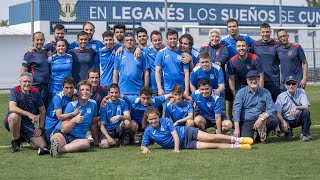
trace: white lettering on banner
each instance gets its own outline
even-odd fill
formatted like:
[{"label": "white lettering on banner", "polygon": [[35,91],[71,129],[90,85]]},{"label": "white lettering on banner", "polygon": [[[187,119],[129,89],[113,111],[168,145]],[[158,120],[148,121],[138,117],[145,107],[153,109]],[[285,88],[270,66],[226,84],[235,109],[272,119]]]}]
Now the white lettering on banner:
[{"label": "white lettering on banner", "polygon": [[97,18],[96,15],[97,11],[96,13],[96,7],[91,7],[90,5],[90,19],[96,19]]},{"label": "white lettering on banner", "polygon": [[115,19],[121,19],[121,16],[118,16],[116,13],[116,9],[117,11],[116,7],[112,7],[112,18]]},{"label": "white lettering on banner", "polygon": [[246,21],[253,22],[251,21],[257,22],[255,21],[263,22],[267,21],[271,22],[275,22],[276,19],[275,12],[274,10],[268,10],[270,11],[262,10],[256,10],[255,7],[251,7],[248,9],[222,9],[221,12],[221,20],[226,21],[231,18],[234,18],[244,22]]},{"label": "white lettering on banner", "polygon": [[315,12],[303,11],[299,13],[299,21],[304,23],[308,22],[306,23],[319,23],[320,21],[320,12]]},{"label": "white lettering on banner", "polygon": [[284,11],[283,9],[282,13],[281,17],[282,15],[282,22],[291,22],[291,23],[295,22],[294,19],[294,11]]},{"label": "white lettering on banner", "polygon": [[127,20],[131,19],[131,14],[130,10],[131,12],[131,7],[122,7],[122,19],[127,19]]}]

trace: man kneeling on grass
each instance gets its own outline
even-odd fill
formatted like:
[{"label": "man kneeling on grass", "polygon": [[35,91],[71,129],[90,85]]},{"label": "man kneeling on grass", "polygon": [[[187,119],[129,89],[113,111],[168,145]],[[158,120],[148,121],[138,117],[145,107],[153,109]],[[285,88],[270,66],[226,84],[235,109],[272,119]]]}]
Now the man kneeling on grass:
[{"label": "man kneeling on grass", "polygon": [[90,141],[85,138],[86,133],[90,127],[94,118],[97,118],[97,103],[93,100],[89,99],[91,91],[91,84],[88,80],[84,80],[79,82],[78,87],[78,100],[70,102],[67,105],[64,113],[69,113],[73,112],[78,108],[80,109],[80,113],[68,120],[60,122],[60,128],[57,126],[59,130],[55,130],[54,134],[51,138],[51,147],[50,151],[51,157],[55,158],[59,157],[60,153],[74,152],[85,151],[90,148]]},{"label": "man kneeling on grass", "polygon": [[229,149],[252,149],[251,145],[254,139],[245,137],[238,138],[233,136],[229,136],[221,134],[210,134],[193,127],[181,126],[174,126],[171,120],[167,118],[160,118],[159,110],[151,106],[147,108],[144,114],[143,122],[143,126],[146,127],[143,137],[142,141],[141,148],[142,153],[150,153],[149,146],[151,141],[155,142],[164,148],[170,149],[174,148],[173,153],[179,153],[181,149],[216,149],[220,148]]}]

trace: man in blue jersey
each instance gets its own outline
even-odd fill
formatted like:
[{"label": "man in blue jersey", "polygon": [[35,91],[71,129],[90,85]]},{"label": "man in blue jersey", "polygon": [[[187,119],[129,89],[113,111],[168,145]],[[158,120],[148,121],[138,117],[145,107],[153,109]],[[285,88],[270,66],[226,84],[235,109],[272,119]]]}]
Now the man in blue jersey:
[{"label": "man in blue jersey", "polygon": [[60,121],[57,128],[61,130],[55,130],[54,134],[51,138],[51,147],[50,151],[51,157],[56,158],[60,157],[60,153],[76,152],[89,150],[90,146],[90,141],[85,138],[86,133],[89,129],[92,123],[93,119],[97,119],[97,105],[95,101],[90,99],[91,88],[91,84],[88,80],[84,80],[78,83],[78,100],[70,102],[67,105],[64,113],[67,114],[71,113],[78,109],[81,109],[77,115],[62,122]]},{"label": "man in blue jersey", "polygon": [[[233,117],[235,129],[233,135],[237,137],[250,137],[254,138],[255,142],[266,143],[266,138],[270,131],[274,130],[278,124],[278,119],[273,116],[275,111],[274,104],[270,92],[266,89],[259,86],[260,79],[261,73],[256,70],[251,70],[246,74],[247,86],[240,89],[236,95],[234,102],[233,109]],[[255,136],[256,132],[260,135]]]},{"label": "man in blue jersey", "polygon": [[124,40],[126,29],[125,25],[123,24],[115,24],[113,27],[114,35],[117,41],[116,44],[124,44]]},{"label": "man in blue jersey", "polygon": [[[93,39],[94,34],[95,32],[95,28],[94,24],[88,21],[83,24],[82,32],[83,31],[88,33],[88,42],[86,45],[87,48],[89,48],[93,49],[96,53],[94,57],[94,61],[93,66],[95,68],[99,68],[99,56],[97,53],[100,48],[104,47],[103,43],[101,41]],[[69,49],[74,49],[72,48],[78,47],[80,46],[80,42],[78,40],[71,43]]]},{"label": "man in blue jersey", "polygon": [[[50,41],[52,42],[46,44],[45,46],[44,44],[44,49],[51,54],[55,52],[56,50],[56,41],[59,39],[64,39],[65,37],[65,29],[64,25],[60,24],[56,24],[53,29],[53,31],[54,41]],[[66,46],[66,52],[68,52],[70,50],[69,43],[67,43]]]},{"label": "man in blue jersey", "polygon": [[199,83],[199,89],[192,93],[190,97],[194,103],[197,107],[194,120],[195,126],[199,128],[200,130],[205,131],[205,129],[209,128],[210,127],[215,127],[216,129],[216,133],[219,134],[224,133],[230,131],[232,124],[230,120],[226,120],[222,121],[222,116],[221,118],[222,110],[222,105],[221,100],[219,96],[214,94],[212,90],[212,88],[210,84],[210,80],[206,78],[203,78]]},{"label": "man in blue jersey", "polygon": [[277,48],[278,59],[279,58],[281,66],[280,67],[281,78],[280,83],[280,87],[281,91],[285,91],[286,89],[284,86],[286,78],[291,75],[294,74],[299,86],[300,87],[304,89],[305,88],[307,83],[308,67],[308,62],[307,62],[305,54],[301,46],[297,43],[293,43],[289,42],[289,36],[286,31],[287,30],[281,29],[280,28],[277,32],[277,36],[280,41],[282,45]]},{"label": "man in blue jersey", "polygon": [[[259,73],[260,71],[260,81],[259,85],[263,87],[264,80],[264,76],[260,62],[260,58],[255,55],[247,52],[247,48],[248,48],[246,41],[243,39],[238,39],[236,44],[237,48],[238,54],[231,58],[228,65],[229,83],[230,89],[233,95],[234,98],[235,96],[237,91],[243,87],[247,86],[246,75],[250,70],[258,70]],[[237,79],[234,78],[236,77]]]},{"label": "man in blue jersey", "polygon": [[[190,83],[189,64],[184,64],[180,61],[182,57],[182,53],[179,49],[177,45],[178,41],[178,32],[175,30],[169,30],[166,35],[167,39],[167,47],[159,51],[156,58],[155,62],[156,70],[156,81],[158,89],[158,95],[169,94],[174,85],[179,85],[183,87],[185,95],[189,95],[189,81]],[[163,78],[163,87],[161,83]]]},{"label": "man in blue jersey", "polygon": [[264,87],[270,91],[274,102],[276,101],[277,97],[280,93],[280,76],[279,61],[277,53],[277,48],[280,46],[279,41],[270,37],[271,33],[271,29],[269,24],[267,23],[262,23],[260,27],[260,31],[261,39],[256,41],[252,43],[250,50],[250,52],[258,56],[260,59],[261,66],[264,73]]},{"label": "man in blue jersey", "polygon": [[[56,94],[55,95],[52,99],[46,113],[44,129],[44,136],[45,140],[48,145],[50,144],[50,136],[59,122],[59,121],[63,121],[71,118],[75,116],[80,113],[80,109],[76,109],[76,110],[68,114],[63,114],[63,110],[64,111],[67,104],[72,101],[73,98],[75,98],[74,90],[75,88],[75,82],[73,78],[71,77],[67,77],[63,79],[62,83],[63,91],[60,92]],[[42,155],[47,153],[49,151],[45,148],[39,148],[38,153],[38,155]]]},{"label": "man in blue jersey", "polygon": [[106,31],[102,34],[103,40],[104,45],[105,43],[105,47],[104,47],[99,50],[100,62],[100,74],[101,72],[100,79],[100,85],[106,87],[110,86],[111,84],[115,82],[114,75],[115,72],[114,69],[115,54],[116,50],[120,47],[120,44],[116,45],[114,43],[114,33],[111,31]]},{"label": "man in blue jersey", "polygon": [[104,149],[116,144],[114,138],[118,138],[118,145],[122,145],[125,134],[133,136],[135,133],[134,129],[137,129],[135,122],[131,123],[130,111],[129,110],[128,105],[124,100],[120,99],[120,90],[118,84],[111,84],[110,88],[108,93],[109,97],[108,101],[101,107],[100,112],[100,130],[102,134],[101,137],[101,142],[99,145],[99,147]]},{"label": "man in blue jersey", "polygon": [[47,109],[48,105],[49,91],[48,85],[49,81],[49,69],[48,56],[47,51],[43,49],[44,41],[45,41],[43,32],[35,32],[33,35],[33,45],[36,51],[32,52],[27,52],[24,57],[21,68],[21,73],[26,72],[32,73],[33,78],[33,82],[32,86],[37,88],[39,91],[42,98],[44,104]]},{"label": "man in blue jersey", "polygon": [[149,65],[145,57],[144,53],[142,53],[140,58],[136,59],[134,54],[135,48],[136,50],[134,35],[131,33],[126,33],[124,38],[125,44],[125,48],[121,53],[116,59],[114,68],[117,73],[113,73],[119,77],[115,77],[117,81],[122,93],[122,94],[127,95],[138,95],[140,89],[144,86],[148,86],[150,77],[149,74]]},{"label": "man in blue jersey", "polygon": [[68,53],[68,54],[72,55],[73,61],[73,70],[72,75],[75,80],[76,84],[80,82],[82,80],[86,80],[87,78],[87,73],[89,69],[93,67],[94,63],[94,58],[96,54],[96,52],[91,48],[87,48],[87,46],[89,39],[88,33],[84,31],[82,31],[77,34],[77,40],[79,44],[78,48],[71,49]]},{"label": "man in blue jersey", "polygon": [[[240,38],[244,38],[247,43],[247,47],[251,47],[251,44],[255,41],[246,34],[241,34],[239,33],[238,22],[236,19],[230,18],[227,22],[227,29],[229,33],[230,34],[226,36],[221,39],[220,43],[227,47],[228,51],[228,61],[234,56],[238,54],[236,47],[236,40]],[[229,101],[228,105],[229,119],[232,119],[232,111],[233,101],[234,97],[230,89],[229,84],[230,83],[226,83],[226,100]],[[229,79],[227,71],[226,72],[226,82]]]},{"label": "man in blue jersey", "polygon": [[138,27],[140,28],[137,28],[136,32],[137,36],[138,44],[141,49],[148,46],[147,42],[149,38],[148,33],[147,35],[147,30],[142,27]]},{"label": "man in blue jersey", "polygon": [[189,66],[189,70],[192,71],[194,67],[198,64],[198,60],[199,52],[197,49],[193,48],[194,41],[192,36],[189,34],[183,34],[179,39],[179,49],[180,49],[182,53],[182,57],[180,60],[182,63],[187,64],[188,62]]},{"label": "man in blue jersey", "polygon": [[[47,146],[44,140],[41,136],[43,132],[44,122],[46,110],[43,104],[39,90],[33,87],[32,86],[32,74],[25,72],[20,75],[20,85],[15,87],[11,89],[10,93],[9,106],[7,114],[4,120],[4,124],[5,128],[9,131],[12,139],[11,143],[12,145],[10,149],[12,153],[16,152],[20,150],[20,146],[23,141],[27,142],[34,148],[43,148]],[[35,128],[35,123],[39,123],[39,127]],[[39,118],[36,116],[38,111],[40,113]]]},{"label": "man in blue jersey", "polygon": [[[149,87],[150,85],[152,89],[154,94],[158,94],[158,90],[156,81],[155,68],[155,61],[157,54],[163,47],[162,41],[162,37],[161,32],[157,31],[152,31],[150,35],[150,40],[152,44],[152,46],[149,46],[142,48],[142,51],[145,52],[145,55],[150,67],[150,82]],[[163,82],[160,83],[163,84]]]}]

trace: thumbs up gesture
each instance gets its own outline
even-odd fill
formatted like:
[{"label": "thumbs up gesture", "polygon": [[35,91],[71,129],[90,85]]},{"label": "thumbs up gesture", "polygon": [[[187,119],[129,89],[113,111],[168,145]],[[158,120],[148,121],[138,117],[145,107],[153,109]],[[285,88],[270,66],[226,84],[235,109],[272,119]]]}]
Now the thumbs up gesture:
[{"label": "thumbs up gesture", "polygon": [[79,109],[75,109],[80,111],[79,112],[75,117],[72,118],[72,119],[74,122],[79,124],[82,123],[82,122],[84,118],[82,115],[82,111]]}]

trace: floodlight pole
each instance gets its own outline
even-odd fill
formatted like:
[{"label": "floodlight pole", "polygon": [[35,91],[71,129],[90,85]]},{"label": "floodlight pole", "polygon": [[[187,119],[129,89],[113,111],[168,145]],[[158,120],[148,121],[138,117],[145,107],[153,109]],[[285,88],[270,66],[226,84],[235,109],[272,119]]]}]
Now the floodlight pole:
[{"label": "floodlight pole", "polygon": [[165,36],[166,36],[168,28],[167,14],[167,0],[164,1],[165,17]]},{"label": "floodlight pole", "polygon": [[279,26],[282,27],[282,0],[279,0]]},{"label": "floodlight pole", "polygon": [[31,43],[33,41],[34,27],[34,0],[31,0]]}]

